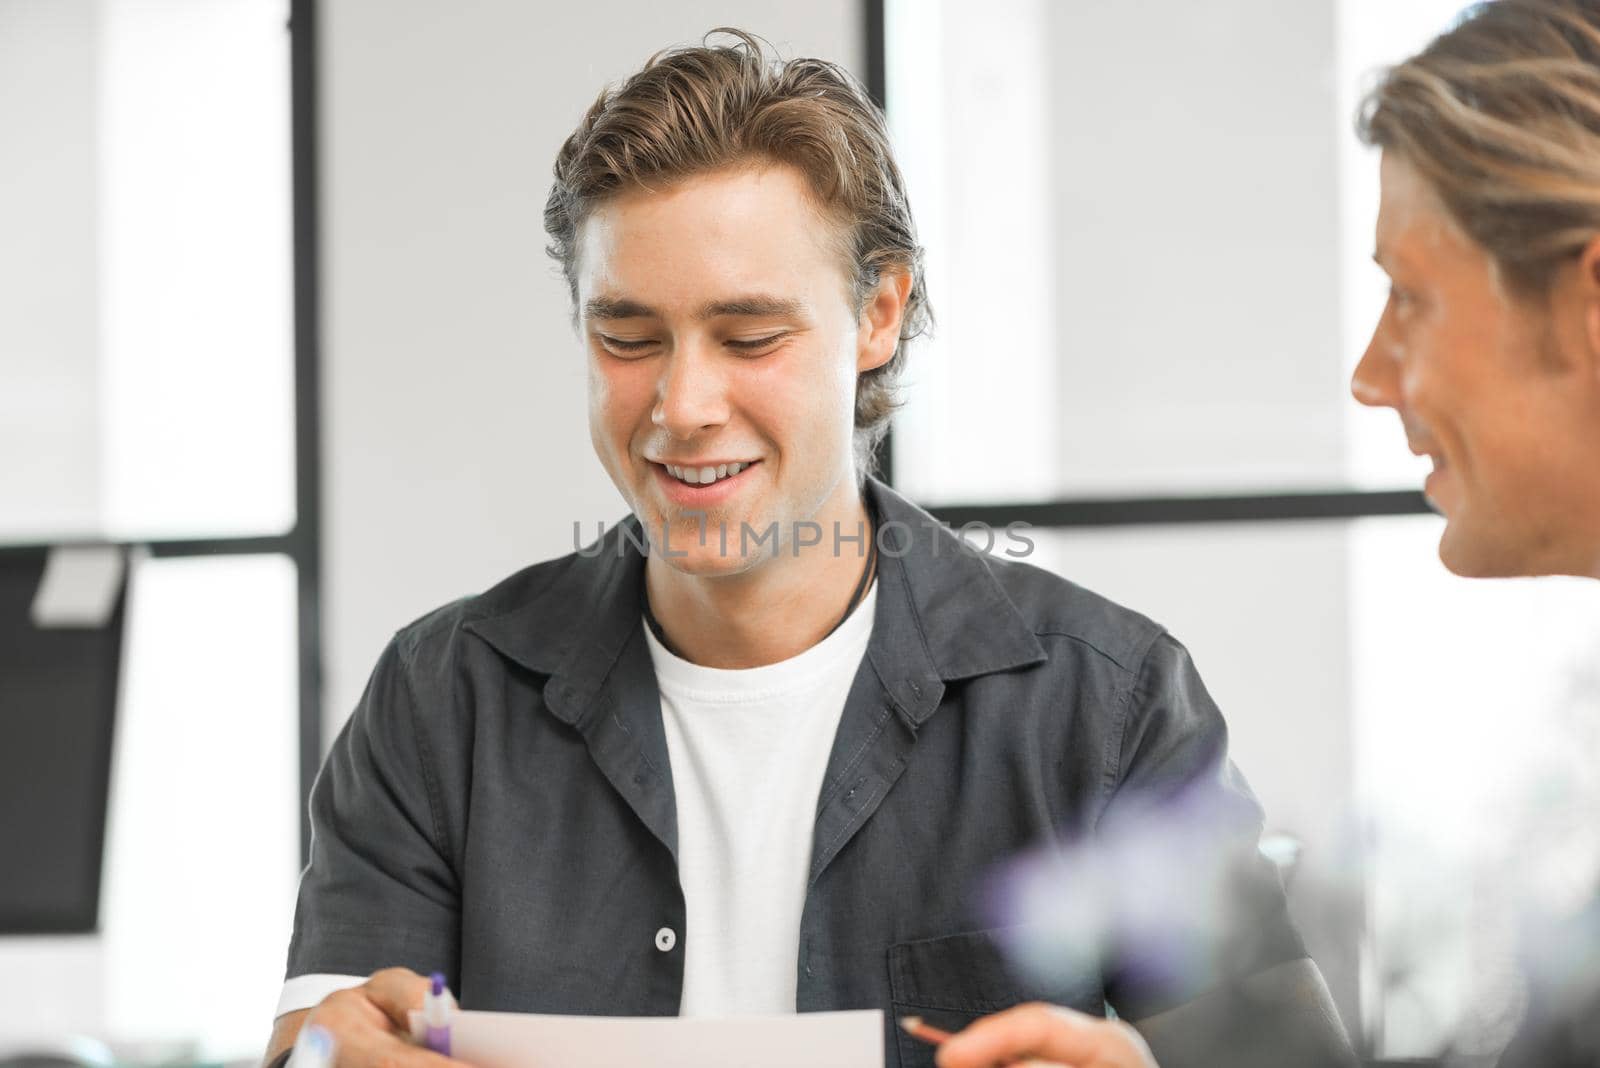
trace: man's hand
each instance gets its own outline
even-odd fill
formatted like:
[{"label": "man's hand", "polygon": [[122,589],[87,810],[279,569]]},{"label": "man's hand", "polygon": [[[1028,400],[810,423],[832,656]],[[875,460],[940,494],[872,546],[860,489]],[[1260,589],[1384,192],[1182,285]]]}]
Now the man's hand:
[{"label": "man's hand", "polygon": [[1288,1064],[1310,1068],[1356,1068],[1357,1062],[1319,970],[1308,958],[1282,963],[1212,991],[1174,1008],[1127,1023],[1090,1016],[1056,1006],[1026,1005],[978,1021],[942,1046],[937,1060],[941,1068],[984,1068],[1032,1059],[1084,1068],[1154,1068],[1158,1063],[1166,1068],[1274,1068]]},{"label": "man's hand", "polygon": [[285,1014],[277,1021],[267,1055],[268,1060],[292,1046],[303,1024],[314,1023],[328,1030],[336,1043],[336,1068],[465,1068],[469,1066],[411,1043],[408,1012],[421,1009],[430,980],[408,969],[392,968],[375,973],[363,985],[331,994],[311,1010]]},{"label": "man's hand", "polygon": [[1020,1062],[1039,1061],[1079,1068],[1158,1068],[1142,1037],[1123,1021],[1092,1017],[1064,1007],[1035,1003],[1020,1006],[979,1020],[943,1044],[937,1055],[938,1068],[988,1068]]}]

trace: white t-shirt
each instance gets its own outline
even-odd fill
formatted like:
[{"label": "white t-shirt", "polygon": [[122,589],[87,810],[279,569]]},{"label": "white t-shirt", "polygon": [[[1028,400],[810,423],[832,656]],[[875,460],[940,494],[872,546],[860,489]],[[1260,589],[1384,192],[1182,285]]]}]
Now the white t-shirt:
[{"label": "white t-shirt", "polygon": [[[750,669],[728,670],[703,667],[674,656],[644,627],[657,679],[677,809],[679,874],[686,905],[686,930],[677,932],[686,953],[681,1015],[708,1016],[792,1013],[796,1002],[799,929],[806,894],[816,807],[843,706],[871,636],[876,597],[875,580],[860,604],[837,630],[813,647],[786,661]],[[276,1015],[311,1007],[336,990],[362,984],[366,977],[314,973],[285,981]]]},{"label": "white t-shirt", "polygon": [[816,809],[826,767],[848,692],[871,636],[876,584],[847,620],[823,641],[787,661],[750,669],[728,670],[698,666],[669,653],[646,629],[658,683],[677,810],[679,875],[685,898],[686,930],[680,933],[685,954],[681,1016],[715,1016],[793,1013],[796,1006],[799,930],[806,893]]}]

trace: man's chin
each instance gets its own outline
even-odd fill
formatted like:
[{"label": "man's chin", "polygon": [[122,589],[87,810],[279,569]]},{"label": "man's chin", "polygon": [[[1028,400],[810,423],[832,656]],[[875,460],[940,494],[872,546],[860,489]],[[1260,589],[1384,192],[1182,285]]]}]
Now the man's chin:
[{"label": "man's chin", "polygon": [[721,555],[714,546],[707,549],[694,548],[683,550],[674,547],[671,552],[658,551],[653,546],[651,554],[661,558],[663,562],[674,570],[686,575],[709,578],[737,574],[747,570],[755,564],[750,558],[741,556],[731,550],[727,555]]},{"label": "man's chin", "polygon": [[645,523],[651,553],[675,570],[691,575],[712,575],[737,573],[751,566],[755,557],[748,545],[740,546],[741,525],[736,521],[728,522],[717,516],[693,516],[664,519],[658,515]]},{"label": "man's chin", "polygon": [[1459,512],[1448,518],[1439,543],[1439,559],[1451,573],[1464,578],[1496,578],[1523,577],[1550,573],[1539,559],[1542,554],[1509,531],[1498,529],[1482,529]]},{"label": "man's chin", "polygon": [[1451,542],[1448,536],[1441,538],[1438,550],[1439,559],[1448,571],[1461,578],[1481,578],[1504,577],[1497,574],[1491,569],[1487,569],[1477,555]]}]

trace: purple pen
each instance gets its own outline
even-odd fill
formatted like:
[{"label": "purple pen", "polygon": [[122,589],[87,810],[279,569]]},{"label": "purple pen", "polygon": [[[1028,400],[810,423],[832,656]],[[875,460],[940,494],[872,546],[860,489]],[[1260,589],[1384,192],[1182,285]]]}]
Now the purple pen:
[{"label": "purple pen", "polygon": [[429,990],[425,995],[423,1006],[423,1021],[426,1029],[425,1044],[429,1049],[446,1056],[450,1056],[450,996],[443,973],[434,972]]}]

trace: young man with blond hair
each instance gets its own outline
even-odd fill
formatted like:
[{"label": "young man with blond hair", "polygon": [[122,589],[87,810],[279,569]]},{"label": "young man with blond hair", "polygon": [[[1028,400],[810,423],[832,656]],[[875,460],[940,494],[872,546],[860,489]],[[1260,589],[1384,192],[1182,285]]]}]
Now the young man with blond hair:
[{"label": "young man with blond hair", "polygon": [[[1174,1057],[1204,1048],[1207,990],[1223,978],[1259,976],[1283,995],[1265,1012],[1313,1046],[1339,1047],[1324,988],[1291,927],[1274,869],[1256,852],[1262,813],[1227,759],[1225,726],[1182,646],[1151,622],[1027,564],[978,554],[866,472],[910,338],[928,316],[915,229],[881,115],[844,71],[821,60],[770,61],[754,38],[734,32],[731,43],[667,51],[595,103],[560,151],[544,220],[570,292],[587,365],[591,444],[632,515],[585,550],[531,568],[403,628],[387,648],[312,793],[313,851],[301,888],[272,1054],[287,1050],[307,1016],[335,1033],[344,1067],[448,1065],[399,1037],[431,970],[445,971],[466,1008],[573,1014],[726,1015],[865,1008],[885,1010],[890,1063],[928,1064],[933,1052],[893,1028],[893,1015],[916,1012],[948,1027],[1032,997],[1123,1015]],[[1016,979],[979,907],[982,881],[998,861],[1062,835],[1090,839],[1142,804],[1181,796],[1209,817],[1195,832],[1236,896],[1226,904],[1248,934],[1180,962],[1105,958],[1048,982]],[[1165,872],[1200,889],[1205,872]]]}]

